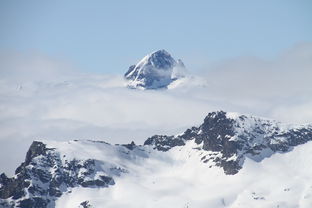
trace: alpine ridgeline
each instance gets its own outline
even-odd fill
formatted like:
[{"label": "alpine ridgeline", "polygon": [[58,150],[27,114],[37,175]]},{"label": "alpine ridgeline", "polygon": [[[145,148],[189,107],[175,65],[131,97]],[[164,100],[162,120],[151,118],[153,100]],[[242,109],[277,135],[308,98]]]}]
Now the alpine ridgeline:
[{"label": "alpine ridgeline", "polygon": [[163,50],[158,50],[146,56],[140,61],[135,65],[131,65],[127,71],[124,76],[127,81],[128,81],[127,85],[129,88],[140,89],[162,89],[166,88],[174,81],[185,76],[184,74],[185,68],[183,62],[179,59],[176,61],[167,51]]},{"label": "alpine ridgeline", "polygon": [[[257,163],[277,153],[291,152],[294,147],[312,140],[312,125],[287,125],[271,120],[221,111],[209,113],[199,127],[193,127],[176,136],[156,135],[147,139],[143,145],[137,145],[133,142],[125,145],[113,145],[99,141],[79,141],[75,140],[67,142],[34,141],[28,150],[25,161],[17,168],[14,176],[9,178],[4,173],[0,175],[0,207],[66,207],[64,200],[69,200],[72,195],[74,200],[67,207],[102,207],[103,204],[108,203],[106,207],[118,207],[119,203],[134,203],[133,207],[147,207],[143,204],[138,206],[139,200],[133,200],[133,195],[129,198],[117,200],[115,206],[109,196],[121,197],[128,192],[115,192],[119,190],[130,190],[137,185],[133,194],[144,195],[148,203],[156,203],[153,207],[169,205],[167,199],[177,199],[176,191],[172,192],[172,198],[168,197],[170,192],[162,191],[168,182],[168,178],[173,177],[172,181],[180,181],[176,183],[171,183],[170,190],[175,186],[182,187],[179,183],[190,175],[191,186],[187,190],[196,185],[196,177],[204,178],[199,182],[199,190],[203,190],[204,185],[200,185],[208,180],[207,187],[223,175],[227,177],[217,183],[221,186],[223,180],[228,181],[239,173],[242,168],[246,158]],[[226,207],[222,205],[230,202],[235,204],[235,200],[241,203],[250,198],[254,200],[264,200],[265,196],[258,196],[257,190],[263,190],[256,185],[250,193],[250,197],[232,197],[238,194],[239,190],[227,198],[211,198],[206,194],[207,201],[202,205],[216,200],[215,207]],[[165,202],[153,200],[147,197],[155,197],[153,193],[165,193]],[[241,194],[249,194],[245,190],[250,184],[249,180],[245,188],[240,184],[232,187],[242,187]],[[116,190],[111,192],[99,192],[100,188]],[[275,192],[270,189],[268,192],[260,191],[259,194],[271,193]],[[286,187],[283,193],[287,194],[290,189]],[[277,200],[285,200],[289,198],[283,196]],[[157,187],[157,180],[163,180]],[[279,162],[275,164],[287,164],[287,162]],[[266,180],[268,176],[264,175],[262,180]],[[234,178],[232,184],[236,181],[243,182]],[[213,179],[214,172],[219,173]],[[283,178],[281,183],[287,183]],[[111,189],[116,186],[121,189]],[[219,194],[225,194],[222,190]],[[96,202],[99,206],[93,206]],[[248,207],[256,207],[252,204]],[[196,194],[195,199],[200,195]],[[129,199],[129,202],[122,202]],[[148,186],[150,191],[146,191]]]}]

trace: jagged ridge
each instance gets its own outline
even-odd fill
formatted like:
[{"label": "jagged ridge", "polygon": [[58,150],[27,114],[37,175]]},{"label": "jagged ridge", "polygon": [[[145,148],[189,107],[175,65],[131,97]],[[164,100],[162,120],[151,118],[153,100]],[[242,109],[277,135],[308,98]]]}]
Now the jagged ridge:
[{"label": "jagged ridge", "polygon": [[[25,161],[16,169],[14,177],[8,178],[3,172],[0,176],[0,205],[3,207],[19,207],[23,208],[36,207],[40,208],[45,207],[55,207],[54,201],[65,192],[69,192],[71,188],[79,186],[86,187],[107,187],[115,183],[112,177],[108,175],[106,171],[100,168],[103,162],[95,159],[79,160],[75,159],[69,160],[64,159],[65,155],[62,155],[53,148],[47,148],[45,144],[39,141],[34,141],[31,145],[27,153]],[[122,169],[116,168],[116,175],[119,171],[122,172]]]},{"label": "jagged ridge", "polygon": [[312,140],[312,126],[298,126],[284,125],[276,121],[249,116],[235,114],[231,114],[221,111],[209,113],[201,126],[188,129],[183,134],[175,136],[157,135],[151,137],[145,141],[144,145],[152,145],[156,149],[162,151],[167,151],[176,146],[183,146],[188,140],[194,140],[199,149],[210,152],[200,159],[204,162],[212,161],[214,165],[221,166],[226,174],[235,174],[241,169],[246,156],[257,161],[261,161],[262,159],[271,155],[276,152],[285,152],[290,150],[295,146],[305,143]]},{"label": "jagged ridge", "polygon": [[[190,143],[197,144],[191,148],[195,155],[199,155],[198,159],[205,163],[210,167],[222,168],[225,174],[231,175],[237,173],[242,167],[246,157],[259,161],[277,152],[288,152],[295,146],[312,140],[312,126],[304,126],[285,125],[271,120],[219,111],[208,113],[202,125],[188,129],[183,133],[175,136],[157,135],[150,137],[144,142],[144,146],[133,143],[124,145],[111,145],[105,142],[85,141],[72,141],[65,143],[52,143],[48,145],[44,142],[34,141],[28,150],[25,160],[16,170],[16,175],[9,179],[4,173],[0,175],[0,206],[5,207],[54,207],[56,199],[65,193],[69,193],[73,187],[108,187],[115,184],[114,178],[136,170],[129,168],[128,164],[144,165],[144,160],[152,157],[153,153],[166,154],[177,148],[189,148]],[[82,206],[89,203],[86,201],[81,201]],[[87,152],[86,156],[82,152]],[[91,157],[89,152],[93,153]]]}]

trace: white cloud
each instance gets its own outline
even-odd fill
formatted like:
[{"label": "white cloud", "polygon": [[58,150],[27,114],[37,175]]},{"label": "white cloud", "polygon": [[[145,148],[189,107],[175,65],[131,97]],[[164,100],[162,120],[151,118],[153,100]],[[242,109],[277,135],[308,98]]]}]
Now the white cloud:
[{"label": "white cloud", "polygon": [[0,54],[0,154],[0,172],[4,171],[11,172],[23,160],[26,151],[32,140],[41,138],[62,140],[75,139],[101,139],[114,143],[127,143],[132,140],[141,143],[149,136],[156,134],[175,134],[189,127],[200,124],[205,116],[209,111],[221,109],[257,115],[276,119],[287,122],[301,123],[312,122],[312,86],[311,82],[312,72],[312,44],[307,43],[296,46],[273,60],[263,60],[253,57],[243,57],[224,62],[213,68],[208,69],[206,74],[188,80],[177,88],[165,91],[143,91],[127,89],[121,76],[95,75],[90,74],[74,73],[72,67],[64,62],[55,61],[41,55],[24,55],[20,53]]},{"label": "white cloud", "polygon": [[72,75],[74,67],[67,62],[63,60],[56,60],[49,57],[38,52],[34,52],[34,51],[26,53],[21,52],[7,51],[0,51],[0,65],[1,69],[0,72],[1,82],[3,79],[17,82],[34,81],[40,81],[49,80],[57,78],[61,76]]}]

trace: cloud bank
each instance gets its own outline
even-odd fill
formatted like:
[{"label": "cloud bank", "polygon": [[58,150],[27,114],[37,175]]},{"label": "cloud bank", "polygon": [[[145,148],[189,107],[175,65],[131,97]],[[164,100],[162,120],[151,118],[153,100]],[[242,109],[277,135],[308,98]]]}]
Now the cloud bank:
[{"label": "cloud bank", "polygon": [[242,57],[222,62],[198,76],[189,77],[172,89],[156,91],[144,91],[127,89],[121,75],[99,75],[78,73],[72,66],[60,61],[39,54],[0,53],[0,162],[1,172],[13,173],[14,169],[23,160],[28,147],[33,140],[40,139],[66,140],[71,139],[88,139],[103,140],[113,143],[127,143],[133,140],[138,143],[142,143],[146,138],[154,134],[176,134],[191,126],[199,125],[208,112],[221,109],[271,118],[286,122],[297,123],[312,123],[312,43],[302,43],[288,50],[271,60],[263,60],[256,57]]}]

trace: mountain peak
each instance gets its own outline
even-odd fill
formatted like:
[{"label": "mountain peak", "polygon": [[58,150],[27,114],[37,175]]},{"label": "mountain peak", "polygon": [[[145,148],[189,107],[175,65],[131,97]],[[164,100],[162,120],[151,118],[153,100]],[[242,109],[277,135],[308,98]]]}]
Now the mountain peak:
[{"label": "mountain peak", "polygon": [[167,151],[177,146],[185,146],[188,141],[193,141],[199,146],[195,148],[201,150],[208,152],[202,154],[201,160],[214,166],[218,166],[223,168],[225,173],[230,175],[235,174],[242,168],[245,158],[251,159],[255,161],[260,161],[267,157],[269,157],[276,152],[285,152],[290,151],[293,147],[307,142],[312,140],[312,126],[299,126],[282,124],[273,120],[235,113],[229,113],[222,111],[209,112],[201,126],[188,129],[182,134],[176,136],[156,135],[149,138],[145,141],[144,145],[151,145],[156,149],[162,151]]},{"label": "mountain peak", "polygon": [[167,88],[168,85],[179,78],[183,77],[182,73],[177,73],[177,71],[180,71],[185,68],[183,62],[180,60],[176,61],[166,50],[162,49],[153,52],[147,55],[142,59],[135,65],[131,65],[128,70],[124,75],[128,82],[128,87],[132,88],[141,89],[154,89]]},{"label": "mountain peak", "polygon": [[150,56],[152,56],[155,55],[153,56],[157,55],[166,56],[170,56],[171,57],[170,53],[168,52],[164,49],[159,49],[161,50],[157,50],[151,53],[150,52]]}]

